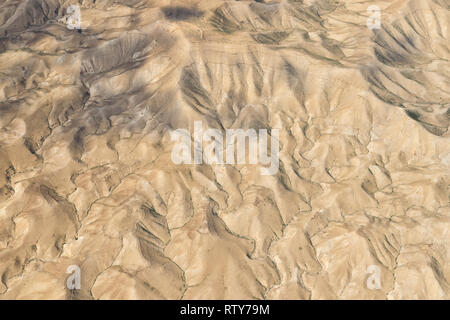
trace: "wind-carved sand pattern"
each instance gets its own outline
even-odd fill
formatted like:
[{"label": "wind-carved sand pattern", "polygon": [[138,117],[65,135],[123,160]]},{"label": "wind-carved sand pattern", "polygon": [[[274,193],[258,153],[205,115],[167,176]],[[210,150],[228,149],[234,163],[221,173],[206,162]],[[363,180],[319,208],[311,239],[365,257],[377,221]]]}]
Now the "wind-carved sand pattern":
[{"label": "wind-carved sand pattern", "polygon": [[[47,0],[3,0],[0,7],[0,299],[449,299],[450,146],[449,7],[445,0],[369,1],[381,10],[380,28],[367,28],[368,3],[354,0],[254,1],[192,0],[177,1],[161,0],[81,0],[79,12],[67,9],[77,1]],[[178,129],[193,133],[196,121],[225,135],[226,130],[279,130],[279,168],[274,175],[262,175],[260,163],[216,164],[175,164],[170,157],[175,144],[170,135]]]}]

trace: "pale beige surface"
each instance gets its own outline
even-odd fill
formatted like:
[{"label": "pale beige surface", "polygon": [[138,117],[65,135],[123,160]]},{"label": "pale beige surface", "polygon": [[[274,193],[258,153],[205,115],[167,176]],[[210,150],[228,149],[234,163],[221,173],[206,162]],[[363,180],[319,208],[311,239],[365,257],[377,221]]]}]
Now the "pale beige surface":
[{"label": "pale beige surface", "polygon": [[[49,0],[4,0],[0,5],[0,299],[437,299],[450,298],[450,246],[448,233],[450,218],[450,115],[450,14],[448,0],[361,1],[353,0],[256,1],[81,0],[82,33],[66,29],[66,8],[77,1]],[[280,128],[280,172],[273,176],[261,176],[257,165],[224,166],[177,166],[172,163],[170,132],[178,128],[192,128],[195,119],[215,128]],[[382,8],[382,29],[370,31],[366,26],[367,6],[374,4]],[[81,290],[66,290],[67,266],[80,265],[82,277]],[[368,265],[380,266],[382,289],[370,290],[366,286]]]}]

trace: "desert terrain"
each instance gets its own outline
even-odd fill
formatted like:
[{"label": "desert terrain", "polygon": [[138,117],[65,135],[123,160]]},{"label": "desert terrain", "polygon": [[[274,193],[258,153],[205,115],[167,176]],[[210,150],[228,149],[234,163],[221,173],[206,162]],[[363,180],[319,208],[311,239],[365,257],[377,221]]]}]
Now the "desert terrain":
[{"label": "desert terrain", "polygon": [[[448,0],[275,0],[271,1],[171,0],[0,0],[0,299],[449,299],[450,295],[450,7]],[[180,128],[193,133],[195,122],[222,132],[231,129],[279,131],[279,169],[273,175],[261,175],[262,164],[174,164],[171,134]],[[369,28],[370,5],[380,8],[380,27]],[[77,268],[79,284],[71,288],[68,279]]]}]

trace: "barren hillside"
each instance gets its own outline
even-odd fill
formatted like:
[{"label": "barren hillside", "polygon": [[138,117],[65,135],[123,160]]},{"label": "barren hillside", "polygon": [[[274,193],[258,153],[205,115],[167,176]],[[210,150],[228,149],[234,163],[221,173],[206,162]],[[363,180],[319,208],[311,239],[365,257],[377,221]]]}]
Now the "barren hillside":
[{"label": "barren hillside", "polygon": [[[189,0],[0,0],[0,299],[450,299],[450,8],[447,0],[297,0],[251,1]],[[228,129],[256,129],[279,130],[279,169],[274,175],[261,175],[262,164],[175,164],[171,155],[175,144],[170,135],[178,129],[194,132],[194,122],[223,133]],[[67,288],[68,266],[80,266],[81,288]],[[381,8],[381,28],[370,29],[367,24],[371,4]],[[69,6],[79,7],[79,28],[73,27]],[[378,287],[369,286],[374,268],[379,271]]]}]

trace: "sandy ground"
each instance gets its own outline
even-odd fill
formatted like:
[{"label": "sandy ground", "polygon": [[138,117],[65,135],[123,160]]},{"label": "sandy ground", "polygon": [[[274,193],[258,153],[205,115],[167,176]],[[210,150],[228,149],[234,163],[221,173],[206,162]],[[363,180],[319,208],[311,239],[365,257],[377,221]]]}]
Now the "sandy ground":
[{"label": "sandy ground", "polygon": [[[384,1],[337,0],[272,1],[164,0],[2,0],[0,10],[0,299],[450,299],[450,132],[450,12],[447,0],[406,0]],[[259,164],[219,165],[175,165],[171,159],[173,131],[182,128],[193,131],[194,120],[221,131],[231,128],[279,129],[280,169],[275,175],[261,176]],[[370,29],[366,24],[370,4],[381,8],[381,29]],[[79,5],[81,30],[68,28],[68,6]],[[79,266],[80,289],[67,288],[69,266]]]}]

